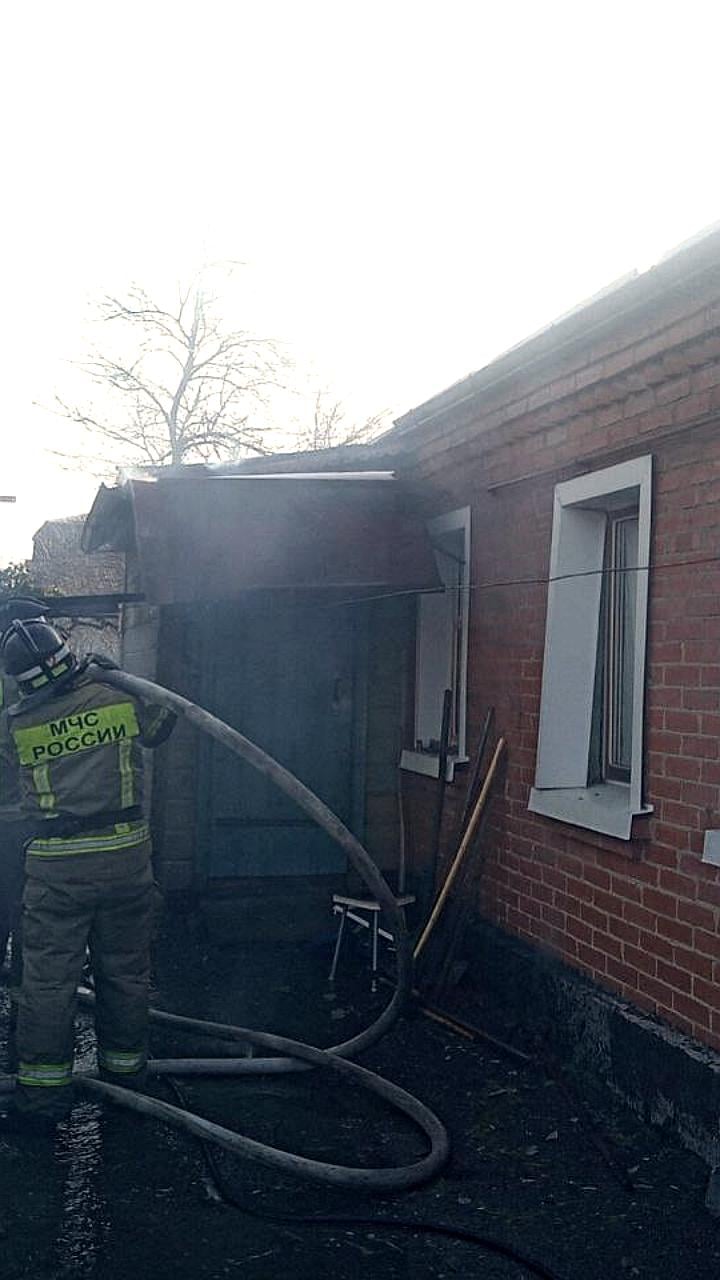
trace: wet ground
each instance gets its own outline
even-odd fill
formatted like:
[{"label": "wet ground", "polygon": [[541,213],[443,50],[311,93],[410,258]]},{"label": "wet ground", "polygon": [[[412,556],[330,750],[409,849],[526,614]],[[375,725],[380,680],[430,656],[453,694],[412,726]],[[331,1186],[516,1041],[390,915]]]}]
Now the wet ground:
[{"label": "wet ground", "polygon": [[[453,1157],[442,1178],[419,1190],[394,1197],[362,1197],[306,1184],[220,1152],[217,1169],[222,1190],[239,1208],[223,1202],[195,1141],[163,1125],[80,1099],[55,1140],[0,1140],[0,1239],[2,1280],[218,1280],[222,1277],[301,1280],[371,1277],[375,1280],[440,1280],[457,1276],[512,1280],[531,1272],[470,1242],[423,1232],[405,1234],[380,1228],[382,1218],[439,1223],[509,1242],[565,1280],[605,1280],[609,1277],[674,1280],[714,1280],[720,1273],[720,1222],[703,1209],[707,1170],[699,1160],[607,1099],[592,1098],[592,1115],[633,1182],[633,1191],[624,1186],[589,1138],[583,1108],[535,1066],[522,1066],[417,1015],[407,1019],[363,1061],[419,1096],[439,1113],[450,1129]],[[384,996],[372,997],[365,980],[363,952],[349,950],[334,997],[328,991],[329,946],[239,944],[227,930],[222,942],[211,942],[194,916],[169,918],[157,957],[157,1004],[173,1011],[249,1025],[325,1044],[344,1039],[371,1018]],[[411,1127],[371,1099],[312,1074],[182,1086],[201,1113],[265,1141],[325,1160],[376,1165],[410,1161],[423,1151],[423,1142]],[[378,1219],[378,1226],[318,1225],[271,1221],[256,1214],[356,1214]],[[153,1038],[157,1057],[201,1048],[160,1034]],[[80,1054],[92,1055],[92,1031],[81,1017]],[[7,1034],[7,1001],[0,1007],[0,1052]],[[172,1101],[166,1085],[156,1084],[156,1095]]]}]

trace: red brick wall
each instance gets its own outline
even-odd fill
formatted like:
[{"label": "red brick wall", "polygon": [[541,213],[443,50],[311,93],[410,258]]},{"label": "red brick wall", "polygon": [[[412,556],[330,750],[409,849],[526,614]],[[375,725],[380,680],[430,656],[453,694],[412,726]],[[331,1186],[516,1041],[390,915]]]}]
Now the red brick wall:
[{"label": "red brick wall", "polygon": [[[480,911],[507,930],[551,950],[598,983],[720,1050],[720,870],[701,863],[704,830],[720,826],[720,469],[720,286],[716,272],[615,323],[601,334],[536,362],[530,370],[404,436],[417,455],[407,472],[427,492],[427,516],[470,504],[473,548],[469,689],[469,743],[476,743],[486,706],[494,703],[497,729],[508,739],[507,775],[495,798],[479,895]],[[647,701],[646,799],[655,813],[638,823],[631,842],[613,840],[534,815],[526,809],[535,766],[547,589],[543,582],[493,587],[487,584],[548,576],[554,485],[569,476],[648,453],[655,457]],[[408,784],[417,860],[427,861],[434,788],[418,777]],[[449,854],[463,784],[453,783],[445,829],[445,857]],[[694,560],[695,566],[676,567],[677,560]]]}]

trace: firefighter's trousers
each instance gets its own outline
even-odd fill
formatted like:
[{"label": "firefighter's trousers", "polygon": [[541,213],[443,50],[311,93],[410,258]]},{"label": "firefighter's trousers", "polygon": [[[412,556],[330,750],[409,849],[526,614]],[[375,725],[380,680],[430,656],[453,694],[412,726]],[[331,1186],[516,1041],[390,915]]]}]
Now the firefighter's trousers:
[{"label": "firefighter's trousers", "polygon": [[[9,937],[17,932],[20,917],[23,881],[24,846],[31,833],[27,823],[20,821],[1,821],[0,826],[0,966],[4,961]],[[19,973],[19,947],[13,947],[13,959],[18,959],[18,964],[13,966]]]},{"label": "firefighter's trousers", "polygon": [[146,1065],[151,936],[154,898],[149,838],[131,848],[84,852],[70,856],[41,857],[28,852],[23,907],[23,975],[17,1024],[18,1081],[16,1095],[18,1109],[61,1118],[72,1104],[72,1071],[76,993],[89,947],[96,992],[95,1016],[99,1067],[105,1078],[122,1085],[138,1085]]}]

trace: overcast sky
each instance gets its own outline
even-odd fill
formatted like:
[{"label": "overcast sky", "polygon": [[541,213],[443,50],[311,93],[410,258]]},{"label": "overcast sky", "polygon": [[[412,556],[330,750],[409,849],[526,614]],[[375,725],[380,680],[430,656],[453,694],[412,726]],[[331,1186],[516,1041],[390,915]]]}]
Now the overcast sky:
[{"label": "overcast sky", "polygon": [[97,483],[89,474],[62,469],[48,451],[64,445],[65,425],[45,410],[88,344],[87,308],[92,298],[138,281],[151,290],[168,289],[208,261],[230,258],[246,262],[227,304],[232,319],[289,343],[297,361],[362,415],[387,407],[398,414],[440,390],[634,267],[645,269],[665,251],[720,217],[717,84],[718,6],[710,3],[497,3],[407,0],[234,0],[52,3],[42,0],[3,20],[3,219],[2,254],[4,383],[1,492],[17,494],[17,505],[0,505],[0,563],[30,554],[30,535],[45,519],[87,510]]}]

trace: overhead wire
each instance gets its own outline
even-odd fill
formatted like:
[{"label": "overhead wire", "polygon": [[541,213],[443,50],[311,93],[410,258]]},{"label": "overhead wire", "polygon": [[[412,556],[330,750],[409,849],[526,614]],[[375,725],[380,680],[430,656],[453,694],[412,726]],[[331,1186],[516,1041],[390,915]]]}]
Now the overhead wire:
[{"label": "overhead wire", "polygon": [[[567,573],[532,577],[500,579],[476,583],[470,582],[458,587],[451,587],[450,590],[464,592],[479,592],[511,587],[550,585],[557,582],[594,577],[601,577],[644,572],[659,573],[666,569],[689,568],[711,564],[720,564],[720,554],[686,560],[665,561],[657,563],[572,571]],[[324,607],[328,609],[351,605],[357,605],[392,599],[433,593],[433,589],[422,589],[414,587],[395,591],[379,592],[373,595],[360,595],[356,597],[327,603]]]}]

